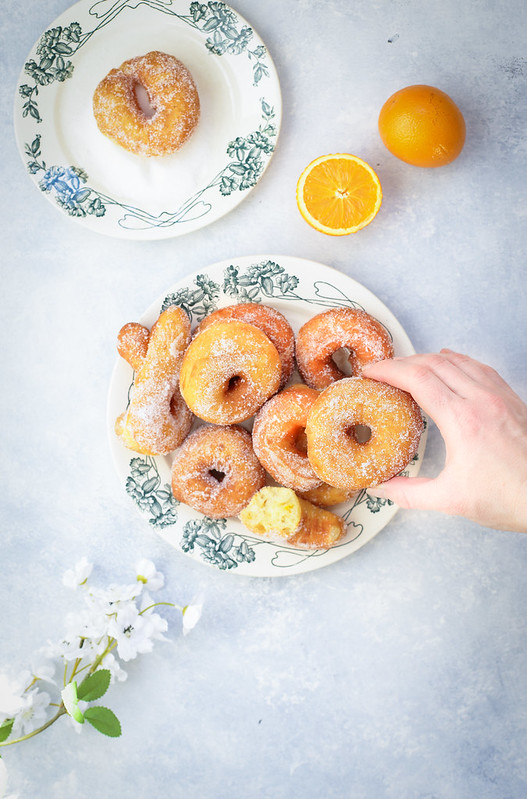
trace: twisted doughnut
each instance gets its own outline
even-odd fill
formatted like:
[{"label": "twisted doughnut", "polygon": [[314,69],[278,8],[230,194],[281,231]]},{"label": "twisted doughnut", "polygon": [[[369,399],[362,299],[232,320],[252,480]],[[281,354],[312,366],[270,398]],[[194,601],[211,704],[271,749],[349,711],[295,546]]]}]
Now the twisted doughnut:
[{"label": "twisted doughnut", "polygon": [[179,307],[171,306],[160,315],[150,331],[139,323],[128,323],[118,332],[118,352],[132,367],[135,372],[128,408],[116,419],[115,430],[127,448],[145,454],[156,455],[170,452],[180,445],[192,426],[192,414],[179,393],[179,371],[184,352],[190,339],[190,322],[186,313]]}]

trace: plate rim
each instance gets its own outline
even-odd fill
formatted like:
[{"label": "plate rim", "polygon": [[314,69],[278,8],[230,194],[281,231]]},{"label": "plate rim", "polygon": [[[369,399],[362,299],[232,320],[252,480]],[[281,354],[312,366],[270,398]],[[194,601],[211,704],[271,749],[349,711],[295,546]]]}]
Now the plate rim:
[{"label": "plate rim", "polygon": [[[298,256],[267,254],[245,255],[221,260],[194,270],[167,288],[164,293],[151,302],[137,321],[148,326],[159,315],[163,303],[175,289],[186,289],[200,275],[209,275],[231,265],[245,266],[256,265],[266,262],[291,266],[295,263],[324,270],[321,275],[336,276],[337,282],[341,281],[362,293],[361,300],[371,300],[396,323],[399,344],[403,344],[408,354],[415,353],[415,349],[406,331],[390,308],[369,289],[351,277],[332,266]],[[327,550],[303,550],[274,542],[269,542],[247,533],[245,540],[253,538],[260,544],[267,544],[282,552],[294,552],[299,562],[294,565],[276,567],[273,563],[261,564],[259,572],[244,568],[228,568],[227,570],[246,577],[284,577],[298,575],[333,564],[353,554],[377,536],[392,519],[400,508],[389,501],[384,523],[371,534],[366,533],[359,544],[350,548],[364,533],[364,525],[360,523],[361,530],[355,538]],[[118,440],[114,433],[115,415],[115,406],[113,402],[115,383],[119,378],[119,373],[123,368],[132,371],[117,354],[111,374],[107,397],[107,410],[106,417],[108,441],[115,470],[121,487],[125,487],[130,473],[131,460],[138,454],[126,449]],[[218,564],[205,562],[198,552],[186,552],[180,544],[174,543],[165,531],[156,527],[155,531],[174,549],[181,555],[189,556],[195,561],[212,567]],[[427,419],[424,413],[425,426],[418,449],[418,459],[413,467],[412,476],[417,475],[421,467],[425,451],[427,438]],[[125,455],[128,459],[128,475],[124,474],[120,463]],[[183,533],[179,517],[171,527],[178,530],[180,540]],[[190,508],[190,515],[199,519],[208,518]],[[137,512],[145,518],[145,512],[135,502]],[[346,546],[350,551],[343,551]]]},{"label": "plate rim", "polygon": [[[86,20],[99,19],[92,9],[108,0],[77,0],[54,19],[41,33],[27,53],[17,79],[13,101],[13,125],[17,149],[31,182],[60,213],[87,228],[106,236],[128,240],[164,240],[191,233],[217,221],[240,205],[259,183],[269,166],[277,146],[283,118],[283,102],[278,71],[267,46],[255,28],[235,9],[226,3],[204,3],[202,7],[221,5],[224,11],[234,15],[237,25],[250,31],[249,37],[256,52],[263,48],[260,81],[264,76],[270,79],[266,97],[257,97],[260,104],[259,130],[239,132],[248,141],[269,128],[270,132],[254,160],[250,164],[247,151],[243,160],[238,150],[233,158],[228,151],[235,142],[224,142],[226,164],[218,175],[211,176],[209,185],[198,189],[173,212],[150,213],[147,209],[137,208],[115,197],[111,197],[95,185],[90,186],[82,166],[60,163],[42,167],[38,159],[44,155],[40,148],[42,135],[38,128],[38,120],[31,110],[25,111],[24,92],[30,79],[25,69],[34,57],[45,36],[54,30],[75,25],[74,15],[76,10],[84,25]],[[166,9],[174,9],[173,19],[182,25],[184,13],[177,13],[180,5],[190,11],[193,0],[121,0],[116,4],[108,1],[110,14],[118,4],[118,11],[110,20],[85,32],[88,37],[105,31],[107,25],[118,24],[122,10],[144,10],[148,13],[169,13]],[[66,172],[61,184],[68,183],[67,190],[62,196],[56,188],[57,182],[48,178],[49,188],[39,185],[53,168]],[[243,80],[244,94],[254,90],[252,126],[257,127],[256,81],[251,87]],[[68,77],[39,84],[34,80],[34,90],[49,88],[57,92],[59,83]],[[148,225],[142,228],[127,227],[120,224],[129,217],[138,224]],[[201,195],[212,189],[215,196],[198,206]],[[245,169],[245,175],[238,178],[231,168]],[[196,28],[203,37],[204,48],[211,49],[206,42],[206,31]],[[83,42],[68,56],[74,61]],[[35,122],[35,129],[30,133],[27,116]],[[122,217],[113,219],[114,206],[119,209]],[[54,100],[48,94],[44,101],[50,108]],[[56,137],[56,127],[53,121],[47,123]],[[195,207],[197,215],[184,218]],[[233,59],[232,53],[226,52],[220,55]],[[221,188],[216,182],[224,172]],[[234,76],[240,80],[237,69],[232,69]],[[253,74],[260,64],[252,65]],[[36,180],[37,171],[42,179]],[[245,53],[243,48],[236,56]],[[92,202],[86,202],[89,194]],[[93,210],[86,211],[89,204]]]}]

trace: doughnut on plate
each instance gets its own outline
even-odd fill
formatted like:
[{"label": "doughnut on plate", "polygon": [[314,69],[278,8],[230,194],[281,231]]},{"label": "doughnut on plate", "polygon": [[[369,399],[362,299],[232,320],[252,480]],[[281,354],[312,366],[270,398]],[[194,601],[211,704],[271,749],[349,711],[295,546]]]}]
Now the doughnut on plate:
[{"label": "doughnut on plate", "polygon": [[[149,526],[180,552],[218,569],[251,576],[284,576],[310,571],[333,563],[353,553],[367,543],[385,527],[397,511],[397,507],[386,500],[370,498],[363,490],[351,500],[332,509],[344,518],[347,526],[346,536],[330,550],[304,550],[264,540],[253,535],[236,519],[211,519],[174,500],[171,493],[171,456],[142,456],[127,450],[115,436],[114,421],[126,406],[133,375],[131,367],[119,358],[115,365],[109,390],[107,419],[109,439],[114,461],[122,486]],[[182,305],[190,315],[193,329],[206,314],[217,308],[250,300],[272,306],[286,317],[295,332],[312,316],[333,307],[361,307],[384,325],[393,339],[395,355],[411,355],[414,349],[406,333],[392,312],[366,288],[331,267],[290,256],[261,255],[240,257],[205,267],[171,287],[147,309],[140,322],[150,328],[163,309],[172,304]],[[417,455],[402,473],[413,477],[419,472],[426,441],[426,424]],[[116,320],[116,332],[129,319]],[[289,383],[298,382],[300,378],[295,370]],[[251,429],[251,419],[245,426]]]},{"label": "doughnut on plate", "polygon": [[[16,89],[14,115],[17,145],[30,177],[43,196],[70,219],[109,236],[143,240],[169,238],[191,232],[217,220],[240,203],[261,178],[274,152],[281,121],[281,94],[276,70],[266,47],[249,23],[224,4],[199,4],[186,0],[96,0],[89,2],[81,1],[68,9],[45,29],[25,60]],[[91,108],[95,86],[112,70],[128,59],[148,53],[156,49],[179,58],[191,72],[199,94],[201,110],[199,123],[189,140],[173,155],[147,158],[128,152],[99,131]]]}]

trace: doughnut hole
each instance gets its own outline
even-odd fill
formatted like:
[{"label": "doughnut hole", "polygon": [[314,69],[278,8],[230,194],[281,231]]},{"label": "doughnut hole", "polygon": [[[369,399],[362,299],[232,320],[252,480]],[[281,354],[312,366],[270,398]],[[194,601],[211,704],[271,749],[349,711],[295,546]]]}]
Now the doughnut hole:
[{"label": "doughnut hole", "polygon": [[353,364],[354,354],[350,348],[343,346],[335,351],[330,358],[341,374],[345,376],[352,376],[354,372],[352,364]]},{"label": "doughnut hole", "polygon": [[214,468],[210,468],[208,472],[209,476],[213,478],[216,482],[221,483],[222,483],[226,476],[226,473],[222,471],[218,470]]},{"label": "doughnut hole", "polygon": [[307,439],[305,431],[305,426],[299,425],[293,429],[287,439],[287,443],[292,451],[303,457],[307,457]]},{"label": "doughnut hole", "polygon": [[359,423],[350,426],[346,431],[349,436],[353,438],[356,443],[360,444],[364,444],[368,443],[372,436],[372,430],[368,425]]},{"label": "doughnut hole", "polygon": [[225,383],[224,390],[225,395],[236,401],[236,400],[241,398],[247,386],[247,380],[243,375],[235,374],[229,377]]},{"label": "doughnut hole", "polygon": [[133,93],[138,107],[141,112],[147,119],[151,119],[156,112],[156,110],[152,103],[147,89],[139,82],[135,82],[133,86]]}]

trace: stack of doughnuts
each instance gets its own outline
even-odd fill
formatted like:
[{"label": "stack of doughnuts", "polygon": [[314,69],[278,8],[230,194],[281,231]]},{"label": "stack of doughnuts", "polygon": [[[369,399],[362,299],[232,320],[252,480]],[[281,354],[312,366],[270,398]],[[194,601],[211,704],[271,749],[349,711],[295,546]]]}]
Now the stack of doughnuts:
[{"label": "stack of doughnuts", "polygon": [[[287,319],[275,309],[255,302],[224,307],[207,315],[192,332],[187,315],[173,305],[161,315],[151,331],[133,323],[124,326],[118,335],[118,349],[135,370],[128,409],[117,419],[116,430],[126,447],[149,454],[170,454],[172,461],[172,489],[175,499],[213,518],[238,517],[254,532],[303,548],[329,548],[345,536],[345,524],[328,508],[346,501],[360,490],[389,479],[402,471],[415,455],[423,428],[421,411],[409,393],[361,376],[366,363],[393,357],[392,338],[380,322],[361,309],[337,307],[313,316],[295,335]],[[295,353],[300,379],[294,377]],[[283,521],[273,527],[276,517]]]}]

